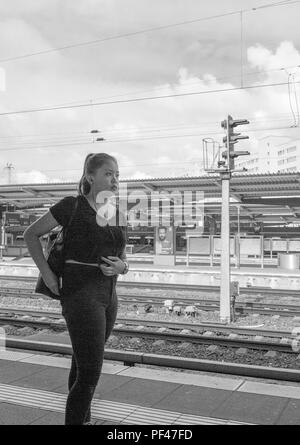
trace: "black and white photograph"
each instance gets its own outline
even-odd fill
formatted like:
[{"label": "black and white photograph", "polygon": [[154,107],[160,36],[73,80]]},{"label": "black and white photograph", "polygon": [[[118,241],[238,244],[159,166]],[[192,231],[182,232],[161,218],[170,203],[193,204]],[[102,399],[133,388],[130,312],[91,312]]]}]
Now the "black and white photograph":
[{"label": "black and white photograph", "polygon": [[98,440],[143,443],[201,440],[200,426],[259,426],[300,425],[300,35],[299,30],[300,0],[35,0],[0,0],[0,426],[100,426]]}]

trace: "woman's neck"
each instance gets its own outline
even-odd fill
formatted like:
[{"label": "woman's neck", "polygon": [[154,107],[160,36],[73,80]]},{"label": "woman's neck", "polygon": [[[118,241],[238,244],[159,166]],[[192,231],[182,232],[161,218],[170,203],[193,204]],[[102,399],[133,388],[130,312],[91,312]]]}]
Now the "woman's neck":
[{"label": "woman's neck", "polygon": [[92,192],[87,193],[89,194],[83,195],[87,201],[88,201],[90,206],[97,212],[97,208],[96,203],[93,196]]}]

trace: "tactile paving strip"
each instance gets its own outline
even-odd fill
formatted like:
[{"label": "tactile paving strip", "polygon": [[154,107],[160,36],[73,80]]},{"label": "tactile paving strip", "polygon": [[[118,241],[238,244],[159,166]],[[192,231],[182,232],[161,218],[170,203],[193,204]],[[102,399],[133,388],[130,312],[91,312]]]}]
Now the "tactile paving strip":
[{"label": "tactile paving strip", "polygon": [[[105,400],[94,400],[92,406],[92,417],[96,419],[101,419],[113,421],[120,423],[135,425],[198,425],[241,425],[243,423],[220,419],[189,415],[178,412],[174,412],[156,409],[135,405]],[[12,403],[17,405],[43,409],[58,412],[65,412],[66,395],[47,391],[8,385],[0,384],[0,402]]]}]

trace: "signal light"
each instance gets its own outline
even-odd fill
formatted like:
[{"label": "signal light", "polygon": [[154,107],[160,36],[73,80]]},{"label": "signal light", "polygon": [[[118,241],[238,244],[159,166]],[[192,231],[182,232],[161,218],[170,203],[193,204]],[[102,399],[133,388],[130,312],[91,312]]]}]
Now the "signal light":
[{"label": "signal light", "polygon": [[226,145],[227,150],[222,153],[222,157],[228,160],[227,164],[228,170],[234,170],[235,165],[234,164],[234,159],[239,156],[247,155],[251,154],[247,151],[234,151],[234,145],[240,140],[249,139],[249,136],[244,136],[239,133],[234,133],[234,128],[240,125],[244,125],[249,124],[249,120],[235,120],[229,115],[227,119],[221,122],[221,127],[227,131],[227,135],[223,139],[223,141]]}]

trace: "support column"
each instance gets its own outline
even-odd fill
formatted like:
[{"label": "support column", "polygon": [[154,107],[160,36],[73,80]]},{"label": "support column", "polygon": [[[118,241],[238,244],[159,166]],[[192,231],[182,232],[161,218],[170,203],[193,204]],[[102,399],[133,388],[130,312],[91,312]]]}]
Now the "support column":
[{"label": "support column", "polygon": [[221,283],[220,306],[220,318],[221,322],[230,323],[231,321],[230,298],[230,209],[229,205],[230,201],[230,172],[222,174],[222,214],[221,237],[221,244],[222,248],[221,257]]},{"label": "support column", "polygon": [[5,221],[4,216],[1,221],[0,228],[0,261],[3,261],[3,250],[5,247]]}]

